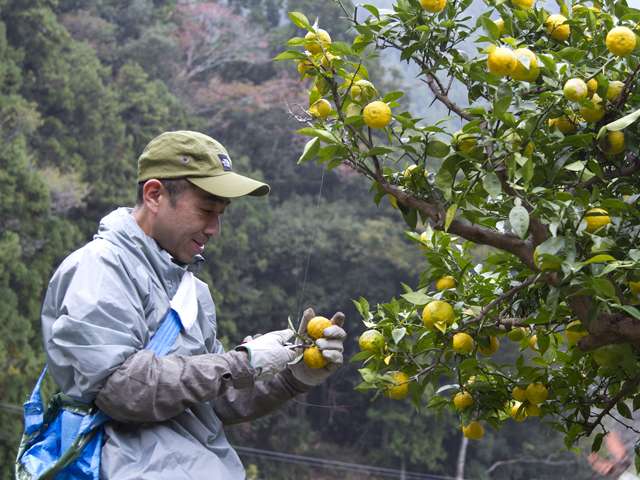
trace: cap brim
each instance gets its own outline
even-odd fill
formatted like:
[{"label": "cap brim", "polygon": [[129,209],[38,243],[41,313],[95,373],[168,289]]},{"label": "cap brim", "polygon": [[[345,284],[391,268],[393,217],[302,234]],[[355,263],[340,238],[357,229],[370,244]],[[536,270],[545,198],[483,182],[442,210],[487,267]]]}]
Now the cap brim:
[{"label": "cap brim", "polygon": [[269,185],[238,174],[234,172],[225,172],[215,176],[205,177],[188,177],[187,180],[198,187],[207,192],[220,197],[229,198],[235,198],[247,195],[256,196],[262,196],[268,194],[270,190]]}]

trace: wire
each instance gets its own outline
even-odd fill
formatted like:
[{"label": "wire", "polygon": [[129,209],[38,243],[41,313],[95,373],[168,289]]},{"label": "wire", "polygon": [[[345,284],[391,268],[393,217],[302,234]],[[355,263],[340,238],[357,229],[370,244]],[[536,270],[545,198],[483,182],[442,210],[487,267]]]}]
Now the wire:
[{"label": "wire", "polygon": [[[303,303],[308,271],[310,263],[313,246],[313,242],[310,240],[309,244],[305,268],[303,278],[300,296],[297,307],[297,319],[300,319],[302,316],[302,307]],[[323,187],[326,168],[327,167],[323,166],[321,180],[316,203],[316,210],[319,208],[322,195],[322,191]]]},{"label": "wire", "polygon": [[454,477],[444,476],[403,471],[396,469],[346,462],[325,459],[307,456],[297,455],[287,453],[248,447],[241,447],[235,446],[234,449],[240,453],[286,463],[304,465],[335,470],[340,470],[373,475],[377,475],[389,478],[397,478],[409,480],[454,480]]}]

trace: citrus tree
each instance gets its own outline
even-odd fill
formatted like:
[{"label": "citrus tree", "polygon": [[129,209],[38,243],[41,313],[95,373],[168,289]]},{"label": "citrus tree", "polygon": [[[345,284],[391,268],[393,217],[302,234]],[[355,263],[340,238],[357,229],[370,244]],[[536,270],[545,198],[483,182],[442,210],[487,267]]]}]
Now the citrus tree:
[{"label": "citrus tree", "polygon": [[[640,12],[620,0],[591,5],[559,3],[554,14],[531,0],[485,0],[481,15],[470,15],[471,0],[398,0],[391,11],[367,5],[344,11],[356,32],[352,43],[332,41],[330,27],[313,23],[301,12],[292,12],[289,19],[302,30],[275,59],[293,61],[309,92],[309,105],[296,114],[306,125],[298,131],[309,139],[298,161],[350,169],[370,181],[375,202],[386,199],[400,212],[411,229],[406,234],[423,250],[426,260],[419,285],[404,286],[405,294],[373,307],[363,298],[356,302],[368,331],[360,337],[361,389],[375,389],[394,399],[411,398],[415,405],[457,410],[464,436],[479,440],[488,425],[497,430],[505,422],[539,416],[564,434],[567,447],[574,447],[581,438],[592,439],[592,450],[599,450],[606,428],[603,420],[612,415],[623,424],[640,405],[638,348],[640,344],[640,250],[636,244],[640,233],[638,131],[640,94],[636,93],[640,69],[635,33]],[[385,49],[397,50],[401,58],[418,66],[426,93],[450,112],[446,118],[418,118],[401,106],[402,91],[380,92],[366,68],[368,58]],[[507,342],[513,342],[518,353],[507,360],[495,353]],[[454,101],[451,88],[466,89],[466,101]],[[451,117],[464,126],[457,132],[447,129]]]}]

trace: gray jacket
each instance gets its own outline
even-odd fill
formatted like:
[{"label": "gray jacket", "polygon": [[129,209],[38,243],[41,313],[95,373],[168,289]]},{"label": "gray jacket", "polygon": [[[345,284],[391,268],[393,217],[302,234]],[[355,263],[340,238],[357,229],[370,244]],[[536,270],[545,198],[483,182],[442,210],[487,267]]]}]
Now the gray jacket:
[{"label": "gray jacket", "polygon": [[216,337],[216,311],[207,285],[197,279],[198,317],[186,332],[182,331],[168,355],[161,358],[144,349],[167,312],[185,269],[172,261],[172,257],[143,232],[127,208],[119,208],[105,217],[92,241],[66,258],[51,278],[42,309],[43,336],[50,371],[63,392],[84,402],[93,402],[113,419],[106,427],[106,440],[102,452],[101,480],[155,480],[244,479],[245,473],[239,458],[226,439],[222,425],[253,419],[272,411],[288,399],[309,389],[286,370],[267,382],[254,382],[254,372],[243,352],[225,352]]}]

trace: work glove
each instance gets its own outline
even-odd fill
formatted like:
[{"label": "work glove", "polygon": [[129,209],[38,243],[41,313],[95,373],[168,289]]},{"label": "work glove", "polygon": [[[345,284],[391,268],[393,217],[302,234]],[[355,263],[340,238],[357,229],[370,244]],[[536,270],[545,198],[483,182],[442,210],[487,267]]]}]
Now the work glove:
[{"label": "work glove", "polygon": [[291,339],[294,335],[294,331],[290,329],[274,331],[262,335],[247,338],[244,343],[237,347],[236,350],[245,350],[248,355],[250,364],[256,371],[255,379],[264,380],[268,379],[286,368],[287,364],[295,359],[299,355],[294,349],[286,347],[285,343]]},{"label": "work glove", "polygon": [[[331,321],[332,325],[326,328],[323,333],[323,337],[316,340],[315,345],[320,349],[323,356],[329,363],[324,367],[317,369],[312,369],[305,364],[301,355],[296,362],[289,365],[290,370],[296,379],[305,384],[311,386],[318,385],[322,383],[336,370],[342,365],[343,359],[344,341],[346,337],[346,332],[342,327],[344,323],[344,313],[338,312],[333,315]],[[309,308],[304,313],[298,331],[300,335],[306,334],[306,330],[309,320],[316,316],[313,309]]]}]

